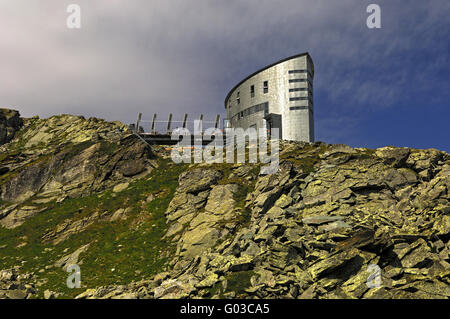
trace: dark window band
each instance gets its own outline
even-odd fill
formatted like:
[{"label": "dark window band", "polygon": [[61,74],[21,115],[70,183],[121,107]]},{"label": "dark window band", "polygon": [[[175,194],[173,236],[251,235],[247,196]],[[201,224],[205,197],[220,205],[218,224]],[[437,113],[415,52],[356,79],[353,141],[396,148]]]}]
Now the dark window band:
[{"label": "dark window band", "polygon": [[308,106],[295,106],[288,108],[292,111],[293,110],[304,110],[308,109]]},{"label": "dark window band", "polygon": [[293,97],[288,100],[290,101],[296,101],[307,100],[310,98],[306,97]]},{"label": "dark window band", "polygon": [[310,71],[302,69],[298,69],[300,70],[290,70],[289,69],[288,74],[295,74],[304,73],[308,73],[311,78],[313,77],[312,73]]},{"label": "dark window band", "polygon": [[289,70],[288,73],[289,74],[303,73],[307,73],[309,71],[305,70]]},{"label": "dark window band", "polygon": [[233,115],[232,121],[235,120],[236,117],[238,121],[241,118],[251,115],[255,113],[263,111],[266,113],[268,113],[268,102],[263,103],[259,104],[250,107],[242,111],[241,111],[234,116]]},{"label": "dark window band", "polygon": [[289,89],[289,92],[305,91],[308,91],[308,88],[293,88]]},{"label": "dark window band", "polygon": [[306,79],[290,79],[289,82],[290,83],[302,82],[306,82],[308,80]]}]

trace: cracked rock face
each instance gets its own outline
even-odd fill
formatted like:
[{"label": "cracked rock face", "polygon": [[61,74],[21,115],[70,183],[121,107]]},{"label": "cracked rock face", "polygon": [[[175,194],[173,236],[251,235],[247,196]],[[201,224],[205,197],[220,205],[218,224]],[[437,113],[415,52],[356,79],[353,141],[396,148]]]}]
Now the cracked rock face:
[{"label": "cracked rock face", "polygon": [[[231,297],[252,298],[450,298],[450,292],[450,225],[449,185],[450,181],[450,158],[445,152],[389,147],[371,151],[343,146],[323,145],[309,146],[293,143],[282,143],[281,152],[290,156],[280,162],[280,169],[276,175],[258,176],[253,188],[246,195],[245,207],[251,211],[251,219],[245,226],[229,227],[236,212],[236,204],[231,195],[237,191],[237,185],[220,183],[220,174],[210,168],[188,171],[180,177],[180,185],[166,213],[170,227],[167,235],[179,242],[174,270],[164,274],[165,281],[150,280],[149,288],[139,298]],[[379,267],[380,286],[369,286],[369,277],[374,266]],[[312,155],[318,155],[314,167],[308,174],[301,159]],[[136,291],[129,286],[128,292]]]},{"label": "cracked rock face", "polygon": [[[78,198],[125,183],[150,172],[154,167],[154,155],[149,147],[134,136],[126,133],[126,128],[123,124],[107,122],[93,118],[87,119],[78,116],[62,115],[44,119],[33,118],[24,120],[24,126],[8,144],[0,147],[3,156],[0,166],[0,200],[18,205],[16,209],[0,208],[0,224],[8,228],[18,227],[27,219],[44,210],[45,207],[26,208],[21,205],[32,198],[34,204],[40,205],[50,202],[61,201],[67,198]],[[23,119],[17,120],[18,113],[1,111],[0,116],[0,132],[2,132],[2,118],[7,114],[12,127],[16,127]]]},{"label": "cracked rock face", "polygon": [[[156,147],[152,149],[126,133],[121,124],[70,116],[59,116],[44,120],[28,118],[9,142],[0,147],[0,227],[20,230],[27,221],[42,216],[50,205],[55,206],[69,198],[81,198],[102,191],[124,203],[130,197],[138,200],[114,208],[81,213],[86,207],[73,207],[74,216],[67,216],[42,229],[37,238],[39,245],[48,245],[51,252],[68,243],[70,239],[85,233],[89,242],[80,241],[77,245],[55,255],[52,262],[42,267],[56,265],[59,269],[69,263],[96,260],[102,238],[89,231],[105,225],[115,234],[110,238],[121,238],[124,223],[141,232],[132,235],[154,237],[169,244],[156,251],[154,258],[165,265],[154,274],[119,285],[90,286],[76,298],[397,298],[450,298],[450,158],[447,153],[432,149],[422,150],[407,148],[386,147],[375,150],[336,145],[281,142],[279,170],[275,175],[261,175],[258,167],[252,164],[195,164],[183,166],[172,175],[172,184],[168,185],[159,180],[155,182],[158,188],[150,193],[145,190],[155,180],[145,174],[161,169],[153,163],[153,157],[167,158],[167,150]],[[31,297],[39,288],[34,285],[26,286],[22,281],[29,277],[18,268],[2,267],[0,273],[0,297]],[[101,242],[117,255],[130,242],[121,242],[120,246]],[[379,285],[373,286],[370,280],[374,268],[379,274]],[[136,252],[132,272],[141,271],[139,262],[141,257]],[[161,219],[144,225],[143,220],[154,218],[158,209]],[[33,244],[24,237],[16,249]],[[136,179],[144,190],[138,197],[131,193],[138,190]],[[44,294],[50,298],[62,293],[52,290]]]}]

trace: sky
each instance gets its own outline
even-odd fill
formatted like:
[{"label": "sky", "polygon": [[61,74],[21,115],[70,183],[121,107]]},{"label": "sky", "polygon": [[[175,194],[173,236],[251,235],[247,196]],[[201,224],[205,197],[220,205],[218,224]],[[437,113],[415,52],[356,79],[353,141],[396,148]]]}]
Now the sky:
[{"label": "sky", "polygon": [[[390,145],[420,148],[435,148],[450,152],[450,0],[338,0],[209,0],[0,0],[0,107],[18,109],[25,118],[37,115],[44,117],[65,113],[97,117],[129,123],[134,122],[139,111],[145,120],[151,120],[153,113],[157,113],[159,119],[166,119],[170,112],[174,114],[174,120],[181,120],[185,112],[193,119],[204,113],[204,119],[214,120],[216,114],[225,115],[223,102],[229,90],[246,76],[273,62],[300,53],[309,52],[315,64],[314,93],[315,140],[331,143],[342,143],[357,147],[377,148]],[[368,29],[366,7],[373,2],[381,7],[381,29]],[[67,6],[74,3],[81,7],[81,29],[67,29]]]}]

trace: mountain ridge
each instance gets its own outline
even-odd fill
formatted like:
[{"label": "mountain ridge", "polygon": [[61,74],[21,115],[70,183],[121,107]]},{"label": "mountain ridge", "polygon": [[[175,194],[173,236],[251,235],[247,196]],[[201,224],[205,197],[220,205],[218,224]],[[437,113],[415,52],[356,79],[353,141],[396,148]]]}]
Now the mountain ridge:
[{"label": "mountain ridge", "polygon": [[[450,156],[436,149],[419,150],[408,148],[385,147],[376,149],[354,148],[340,144],[280,142],[280,167],[275,175],[260,175],[260,164],[174,164],[170,158],[170,151],[160,146],[149,146],[132,134],[124,124],[70,115],[53,116],[47,119],[21,119],[17,113],[0,109],[0,298],[315,298],[449,298],[450,209],[448,191],[450,184]],[[80,264],[82,288],[66,288],[66,266],[71,263]],[[369,288],[369,265],[377,265],[381,273],[381,287]]]}]

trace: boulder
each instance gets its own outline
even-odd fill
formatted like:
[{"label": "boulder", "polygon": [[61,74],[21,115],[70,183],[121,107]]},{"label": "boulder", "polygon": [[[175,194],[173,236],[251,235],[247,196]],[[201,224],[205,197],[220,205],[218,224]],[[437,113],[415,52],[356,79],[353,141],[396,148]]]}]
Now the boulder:
[{"label": "boulder", "polygon": [[80,254],[84,253],[85,252],[89,249],[90,244],[87,244],[79,248],[74,252],[61,258],[57,261],[55,262],[54,266],[60,268],[60,267],[64,270],[66,270],[68,266],[76,264],[80,264],[79,259]]},{"label": "boulder", "polygon": [[177,189],[178,192],[183,193],[191,193],[196,194],[202,191],[209,190],[212,185],[216,184],[223,175],[222,173],[213,169],[196,168],[196,169],[189,170],[181,174],[179,178],[179,186]]},{"label": "boulder", "polygon": [[18,111],[8,109],[0,108],[0,145],[10,142],[14,137],[16,132],[23,126],[23,122]]}]

